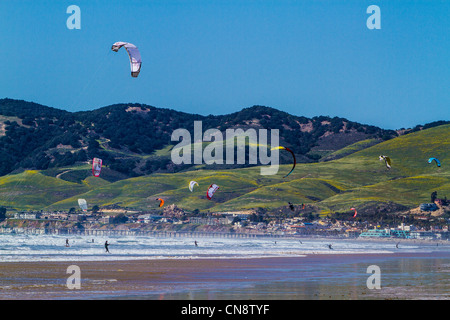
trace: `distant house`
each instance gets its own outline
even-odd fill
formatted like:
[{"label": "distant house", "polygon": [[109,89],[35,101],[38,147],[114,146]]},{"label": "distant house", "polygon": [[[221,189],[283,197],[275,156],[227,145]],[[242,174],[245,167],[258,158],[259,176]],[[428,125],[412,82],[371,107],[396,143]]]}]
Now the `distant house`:
[{"label": "distant house", "polygon": [[71,221],[76,221],[80,222],[86,220],[86,215],[82,214],[71,214],[69,215],[68,216],[68,220]]},{"label": "distant house", "polygon": [[66,213],[53,213],[48,216],[49,219],[58,220],[67,220],[68,218],[68,214]]},{"label": "distant house", "polygon": [[144,215],[139,215],[137,218],[137,222],[140,223],[149,223],[150,221],[150,214],[142,214]]},{"label": "distant house", "polygon": [[345,236],[350,238],[354,238],[358,237],[361,233],[360,230],[359,230],[355,228],[350,228],[352,229],[346,229],[345,232]]},{"label": "distant house", "polygon": [[101,219],[101,223],[108,224],[112,223],[113,219],[113,217],[108,215],[109,216],[103,216]]},{"label": "distant house", "polygon": [[228,217],[226,218],[203,217],[190,217],[189,219],[189,223],[195,224],[214,225],[230,224],[233,220]]},{"label": "distant house", "polygon": [[434,232],[428,231],[412,231],[410,234],[410,238],[416,239],[420,239],[431,240],[436,239],[436,235]]},{"label": "distant house", "polygon": [[41,214],[39,213],[35,213],[21,212],[17,212],[19,213],[15,213],[14,216],[15,219],[39,219],[41,218]]},{"label": "distant house", "polygon": [[142,214],[137,217],[137,222],[140,223],[149,223],[157,221],[162,219],[162,216],[150,214]]},{"label": "distant house", "polygon": [[86,216],[86,222],[90,223],[94,223],[98,222],[98,217],[96,216],[89,215],[91,216]]}]

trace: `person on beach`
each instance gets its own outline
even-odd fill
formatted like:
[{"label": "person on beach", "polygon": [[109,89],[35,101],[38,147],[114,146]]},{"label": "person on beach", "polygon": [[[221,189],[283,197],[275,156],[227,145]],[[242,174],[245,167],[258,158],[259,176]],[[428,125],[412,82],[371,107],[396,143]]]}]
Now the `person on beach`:
[{"label": "person on beach", "polygon": [[110,253],[108,247],[109,245],[107,240],[105,243],[105,246],[106,252]]}]

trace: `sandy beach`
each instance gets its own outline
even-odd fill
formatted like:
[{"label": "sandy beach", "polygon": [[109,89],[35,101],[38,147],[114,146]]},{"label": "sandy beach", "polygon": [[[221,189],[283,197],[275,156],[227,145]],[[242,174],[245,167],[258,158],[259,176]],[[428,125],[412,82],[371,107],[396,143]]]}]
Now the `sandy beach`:
[{"label": "sandy beach", "polygon": [[[360,254],[339,255],[333,254],[320,254],[297,257],[258,258],[252,259],[171,259],[149,260],[113,261],[45,262],[8,262],[0,264],[0,299],[5,300],[88,300],[96,299],[133,300],[270,300],[306,300],[325,299],[329,300],[342,299],[346,300],[407,299],[429,299],[438,300],[450,298],[450,254],[441,253],[405,253],[364,255]],[[381,289],[368,289],[366,283],[368,276],[367,267],[371,265],[379,265],[381,272]],[[67,280],[72,274],[66,271],[71,264],[80,267],[80,289],[68,289]]]}]

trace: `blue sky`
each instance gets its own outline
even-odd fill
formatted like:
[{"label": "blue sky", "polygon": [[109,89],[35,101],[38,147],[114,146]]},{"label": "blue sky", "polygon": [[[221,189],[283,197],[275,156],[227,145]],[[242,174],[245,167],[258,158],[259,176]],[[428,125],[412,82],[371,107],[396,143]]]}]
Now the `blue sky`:
[{"label": "blue sky", "polygon": [[[89,110],[116,103],[134,102],[199,114],[226,114],[254,105],[270,106],[296,115],[309,117],[321,115],[335,116],[388,129],[399,129],[438,120],[449,120],[450,100],[450,1],[376,1],[354,0],[338,1],[288,0],[229,0],[225,1],[183,0],[138,1],[128,0],[0,0],[0,34],[2,45],[0,52],[0,96],[31,101],[70,111]],[[115,54],[109,49],[115,41],[132,42],[140,48],[143,64],[138,79],[131,78],[127,54],[122,50]],[[369,30],[366,25],[368,5],[377,4],[381,10],[381,30]],[[74,4],[81,8],[81,30],[69,30],[66,26],[68,6]]]}]

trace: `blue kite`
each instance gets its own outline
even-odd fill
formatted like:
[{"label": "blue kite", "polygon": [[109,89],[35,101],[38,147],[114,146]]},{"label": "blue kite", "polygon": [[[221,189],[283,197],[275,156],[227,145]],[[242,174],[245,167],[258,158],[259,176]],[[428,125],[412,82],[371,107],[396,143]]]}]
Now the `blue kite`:
[{"label": "blue kite", "polygon": [[440,167],[441,165],[440,161],[436,158],[432,157],[428,159],[428,163],[430,163],[430,165],[433,161],[433,160],[435,161],[437,166]]}]

